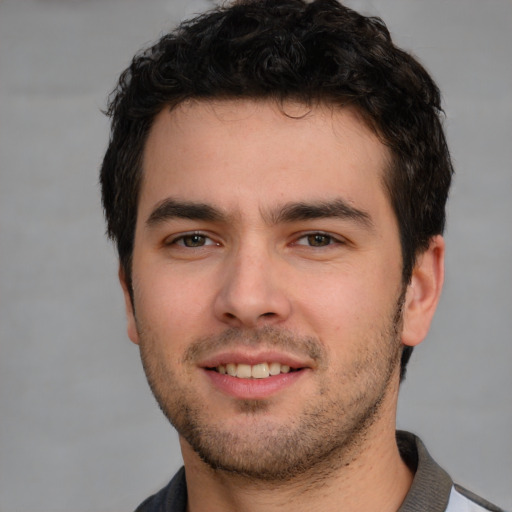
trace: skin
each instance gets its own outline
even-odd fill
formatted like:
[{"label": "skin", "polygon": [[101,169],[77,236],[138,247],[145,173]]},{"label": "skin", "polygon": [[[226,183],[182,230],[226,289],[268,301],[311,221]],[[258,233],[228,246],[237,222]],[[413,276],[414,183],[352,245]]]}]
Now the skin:
[{"label": "skin", "polygon": [[[158,114],[146,144],[132,268],[133,304],[121,270],[120,275],[126,299],[129,338],[139,345],[147,378],[163,410],[179,432],[189,491],[189,510],[309,510],[338,510],[341,501],[347,510],[397,510],[411,485],[412,475],[400,458],[394,438],[401,344],[416,345],[425,337],[442,288],[444,244],[440,236],[432,239],[430,247],[418,258],[411,281],[405,288],[401,280],[402,264],[397,223],[381,180],[390,154],[353,110],[295,104],[228,100],[215,102],[189,102]],[[219,386],[209,366],[245,358],[254,362],[282,358],[300,368],[287,383],[270,391],[257,383],[248,391],[235,382],[234,393]],[[309,205],[308,215],[298,205]]]}]

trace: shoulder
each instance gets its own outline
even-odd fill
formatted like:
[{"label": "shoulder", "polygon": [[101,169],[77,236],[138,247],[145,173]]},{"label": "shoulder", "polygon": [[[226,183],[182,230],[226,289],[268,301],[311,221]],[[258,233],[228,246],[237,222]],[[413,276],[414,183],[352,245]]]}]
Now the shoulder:
[{"label": "shoulder", "polygon": [[137,507],[136,512],[185,512],[187,503],[187,492],[184,468],[182,467],[176,474],[167,486],[166,486],[157,493],[149,497]]},{"label": "shoulder", "polygon": [[460,486],[455,484],[452,489],[449,500],[448,506],[445,512],[483,512],[487,511],[494,512],[505,512],[504,510]]},{"label": "shoulder", "polygon": [[432,458],[424,445],[418,437],[407,432],[397,431],[397,443],[402,458],[414,473],[413,483],[401,507],[398,512],[417,512],[421,511],[430,512],[505,512],[504,510],[494,505],[454,483],[451,478]]}]

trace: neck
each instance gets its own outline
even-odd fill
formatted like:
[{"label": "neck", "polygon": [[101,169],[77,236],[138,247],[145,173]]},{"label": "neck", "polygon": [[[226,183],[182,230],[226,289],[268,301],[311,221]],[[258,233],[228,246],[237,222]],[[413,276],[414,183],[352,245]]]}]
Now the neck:
[{"label": "neck", "polygon": [[395,512],[403,501],[411,485],[413,476],[400,456],[395,438],[394,420],[386,429],[377,424],[365,435],[365,439],[348,453],[332,455],[342,457],[343,463],[335,466],[331,463],[328,471],[324,468],[314,468],[308,473],[285,483],[258,482],[238,475],[210,468],[193,452],[186,441],[181,441],[185,465],[188,493],[188,512],[197,512],[203,510],[214,512],[227,512],[243,510],[249,512],[300,512],[310,510],[357,512],[377,510],[381,512]]}]

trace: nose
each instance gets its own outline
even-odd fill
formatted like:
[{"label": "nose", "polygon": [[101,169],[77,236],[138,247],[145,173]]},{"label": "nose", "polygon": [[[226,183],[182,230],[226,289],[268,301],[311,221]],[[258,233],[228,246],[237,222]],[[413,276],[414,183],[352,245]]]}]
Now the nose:
[{"label": "nose", "polygon": [[231,327],[247,327],[252,328],[265,325],[274,325],[287,319],[291,310],[291,304],[285,289],[283,276],[277,256],[273,256],[268,249],[259,249],[253,246],[241,248],[230,258],[226,262],[220,277],[221,281],[218,293],[215,298],[214,313],[217,318]]}]

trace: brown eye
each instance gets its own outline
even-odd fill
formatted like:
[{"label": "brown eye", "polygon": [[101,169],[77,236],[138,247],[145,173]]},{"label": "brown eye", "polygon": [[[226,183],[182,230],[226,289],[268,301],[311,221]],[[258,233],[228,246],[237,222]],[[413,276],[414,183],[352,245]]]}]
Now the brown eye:
[{"label": "brown eye", "polygon": [[167,238],[164,243],[165,246],[170,248],[172,247],[192,249],[197,248],[201,248],[209,246],[219,246],[220,244],[214,240],[208,235],[201,232],[190,232],[186,233]]},{"label": "brown eye", "polygon": [[192,235],[187,235],[182,237],[181,240],[182,245],[192,248],[199,247],[206,245],[206,237],[202,235],[198,234],[190,234]]},{"label": "brown eye", "polygon": [[331,244],[333,240],[331,236],[324,234],[318,233],[313,234],[307,235],[307,242],[309,246],[316,247],[322,247],[327,246]]}]

